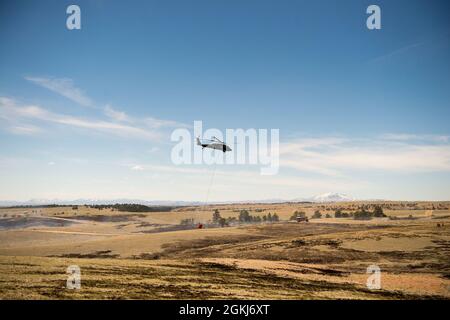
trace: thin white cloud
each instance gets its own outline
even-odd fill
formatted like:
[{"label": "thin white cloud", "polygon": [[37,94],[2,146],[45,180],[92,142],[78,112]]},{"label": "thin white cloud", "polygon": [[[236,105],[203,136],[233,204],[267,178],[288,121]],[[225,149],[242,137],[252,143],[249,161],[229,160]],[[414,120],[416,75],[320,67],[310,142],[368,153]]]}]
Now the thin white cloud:
[{"label": "thin white cloud", "polygon": [[369,63],[377,63],[388,60],[389,59],[395,56],[400,55],[415,48],[420,47],[426,44],[426,42],[417,42],[397,49],[385,54],[375,58],[370,61]]},{"label": "thin white cloud", "polygon": [[450,136],[446,135],[434,135],[426,134],[418,135],[420,134],[392,133],[388,133],[390,134],[385,134],[381,136],[381,139],[395,141],[419,141],[440,142],[449,142],[450,140]]},{"label": "thin white cloud", "polygon": [[175,121],[158,119],[150,117],[147,117],[143,119],[143,123],[150,128],[157,129],[165,127],[174,128],[183,128],[192,127],[189,125],[185,124]]},{"label": "thin white cloud", "polygon": [[[83,106],[94,107],[96,105],[93,100],[89,97],[80,89],[75,86],[73,80],[68,78],[59,78],[37,77],[27,76],[25,79],[42,87],[46,88],[63,96]],[[129,116],[125,112],[118,110],[107,104],[103,109],[105,115],[112,120],[116,122],[124,122],[136,124],[136,126],[145,127],[152,130],[157,130],[163,128],[185,128],[191,126],[176,121],[170,120],[158,119],[151,117],[137,118]]]},{"label": "thin white cloud", "polygon": [[160,151],[160,148],[156,147],[153,147],[147,151],[150,153],[155,153]]},{"label": "thin white cloud", "polygon": [[389,141],[385,139],[366,139],[362,140],[354,139],[329,138],[317,139],[316,143],[311,143],[310,139],[305,140],[300,139],[289,143],[281,144],[280,149],[281,166],[293,168],[300,171],[318,173],[333,176],[344,175],[353,170],[381,170],[410,173],[419,172],[450,172],[450,144],[440,136],[427,135],[427,140],[415,141],[411,141],[412,137],[402,136],[402,140]]},{"label": "thin white cloud", "polygon": [[161,133],[157,131],[108,121],[87,119],[61,114],[54,113],[35,105],[19,105],[12,99],[0,97],[0,117],[13,121],[19,121],[23,119],[30,120],[36,120],[69,126],[100,131],[119,136],[132,137],[152,140],[161,139]]},{"label": "thin white cloud", "polygon": [[92,99],[87,96],[83,91],[75,86],[72,79],[66,78],[54,78],[36,77],[27,76],[25,79],[38,85],[42,87],[46,88],[63,96],[83,106],[90,107],[94,106]]},{"label": "thin white cloud", "polygon": [[131,122],[131,120],[130,118],[125,112],[116,110],[111,107],[110,105],[106,105],[104,108],[104,111],[107,116],[112,119],[121,122]]},{"label": "thin white cloud", "polygon": [[165,128],[186,128],[191,126],[186,124],[171,120],[155,119],[157,118],[147,117],[143,118],[143,119],[130,116],[124,112],[113,108],[109,105],[104,106],[104,111],[107,116],[113,120],[119,122],[126,122],[131,123],[142,126],[142,127],[146,127],[150,129],[157,130]]},{"label": "thin white cloud", "polygon": [[12,133],[22,135],[33,135],[42,131],[40,128],[32,125],[22,124],[24,125],[14,125],[6,129]]},{"label": "thin white cloud", "polygon": [[131,167],[131,170],[136,171],[143,171],[144,169],[144,167],[140,165],[135,165]]}]

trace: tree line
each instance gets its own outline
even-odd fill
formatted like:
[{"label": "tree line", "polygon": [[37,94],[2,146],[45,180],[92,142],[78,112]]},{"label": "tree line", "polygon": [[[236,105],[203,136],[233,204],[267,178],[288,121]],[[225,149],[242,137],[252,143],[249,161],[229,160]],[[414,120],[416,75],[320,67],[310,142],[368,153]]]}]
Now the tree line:
[{"label": "tree line", "polygon": [[[356,211],[352,212],[344,212],[340,209],[336,209],[334,213],[334,218],[352,218],[356,220],[369,220],[373,218],[388,217],[384,213],[381,206],[374,206],[373,211],[369,211],[364,207]],[[302,211],[295,211],[289,220],[295,220],[298,218],[306,218],[306,213]],[[312,215],[311,219],[319,219],[323,217],[323,214],[317,209]],[[332,216],[328,213],[326,213],[325,218],[331,218]]]},{"label": "tree line", "polygon": [[173,206],[149,206],[138,204],[116,204],[112,205],[91,205],[88,207],[100,210],[107,209],[112,209],[123,212],[168,212],[178,207]]},{"label": "tree line", "polygon": [[212,222],[221,226],[222,227],[230,225],[230,224],[238,222],[243,223],[252,223],[271,222],[275,222],[279,221],[279,216],[275,213],[270,213],[270,212],[266,215],[261,216],[259,215],[252,216],[247,210],[240,210],[238,218],[234,217],[230,217],[226,218],[222,217],[218,209],[213,212]]}]

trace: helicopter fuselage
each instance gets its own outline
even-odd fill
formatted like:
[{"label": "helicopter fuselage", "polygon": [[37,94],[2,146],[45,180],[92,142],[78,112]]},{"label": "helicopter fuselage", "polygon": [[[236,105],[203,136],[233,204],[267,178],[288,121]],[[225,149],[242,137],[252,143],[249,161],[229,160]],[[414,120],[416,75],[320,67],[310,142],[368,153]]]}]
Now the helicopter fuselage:
[{"label": "helicopter fuselage", "polygon": [[231,151],[232,151],[230,147],[225,144],[219,143],[212,143],[208,144],[201,144],[202,148],[209,148],[217,150],[220,150],[224,152]]}]

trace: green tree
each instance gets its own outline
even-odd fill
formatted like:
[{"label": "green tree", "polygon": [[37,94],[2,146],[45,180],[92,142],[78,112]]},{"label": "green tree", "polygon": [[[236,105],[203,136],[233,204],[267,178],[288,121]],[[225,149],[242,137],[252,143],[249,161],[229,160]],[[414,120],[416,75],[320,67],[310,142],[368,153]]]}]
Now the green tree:
[{"label": "green tree", "polygon": [[239,221],[242,222],[251,222],[252,218],[247,210],[241,210],[239,216]]},{"label": "green tree", "polygon": [[304,217],[302,218],[306,217],[306,213],[302,211],[295,211],[290,218],[290,220],[295,220],[299,217]]},{"label": "green tree", "polygon": [[385,215],[381,206],[376,206],[374,207],[373,216],[376,217],[386,217],[386,215]]},{"label": "green tree", "polygon": [[323,216],[322,215],[319,210],[316,210],[313,215],[312,218],[315,219],[319,219]]},{"label": "green tree", "polygon": [[218,209],[215,209],[214,213],[213,211],[213,215],[212,220],[214,224],[219,224],[219,223],[221,219],[222,218]]},{"label": "green tree", "polygon": [[228,224],[226,219],[222,217],[220,217],[219,221],[218,219],[218,224],[222,227],[227,226]]},{"label": "green tree", "polygon": [[372,215],[373,215],[371,212],[367,211],[364,208],[360,210],[355,212],[353,217],[354,217],[355,220],[368,220],[372,219]]}]

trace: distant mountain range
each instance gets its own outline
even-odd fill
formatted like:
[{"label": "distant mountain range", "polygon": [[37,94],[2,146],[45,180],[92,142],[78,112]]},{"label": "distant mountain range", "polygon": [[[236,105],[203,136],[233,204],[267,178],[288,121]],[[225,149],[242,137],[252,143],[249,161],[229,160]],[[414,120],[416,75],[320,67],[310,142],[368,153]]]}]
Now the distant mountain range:
[{"label": "distant mountain range", "polygon": [[177,201],[151,201],[136,199],[111,199],[107,200],[97,199],[78,199],[72,200],[50,199],[32,199],[27,201],[0,201],[0,206],[28,206],[51,205],[55,204],[58,205],[101,205],[124,204],[124,203],[131,204],[139,204],[151,206],[184,206],[201,205],[203,202]]},{"label": "distant mountain range", "polygon": [[327,193],[319,195],[313,197],[312,200],[314,202],[341,202],[354,201],[355,199],[349,195],[337,193]]},{"label": "distant mountain range", "polygon": [[[194,201],[172,201],[158,200],[152,201],[136,199],[112,199],[108,200],[92,199],[60,200],[61,199],[33,199],[26,201],[0,201],[0,206],[4,207],[7,206],[30,206],[49,205],[53,204],[60,205],[107,205],[119,203],[140,204],[150,206],[189,206],[204,205],[206,202]],[[243,203],[273,203],[296,202],[315,202],[322,203],[339,202],[354,201],[355,199],[349,195],[337,193],[326,193],[307,198],[297,198],[289,200],[283,199],[247,200],[249,201],[228,201],[210,202],[207,204],[220,204]]]}]

